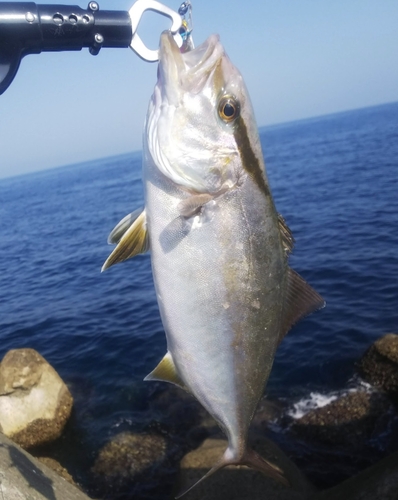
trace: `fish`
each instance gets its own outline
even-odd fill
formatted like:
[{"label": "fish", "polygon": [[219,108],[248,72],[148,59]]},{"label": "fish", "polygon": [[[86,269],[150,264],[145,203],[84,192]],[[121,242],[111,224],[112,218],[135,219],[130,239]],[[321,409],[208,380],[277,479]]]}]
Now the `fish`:
[{"label": "fish", "polygon": [[247,465],[287,484],[283,471],[257,454],[248,444],[249,427],[271,371],[277,347],[291,327],[302,317],[324,306],[323,298],[289,267],[288,260],[294,244],[293,236],[284,219],[276,210],[266,173],[258,130],[248,92],[241,74],[228,57],[218,35],[211,35],[202,45],[182,54],[169,32],[163,32],[160,39],[158,78],[149,106],[143,134],[143,180],[146,205],[126,216],[110,234],[108,241],[117,245],[104,264],[103,269],[150,250],[155,290],[167,341],[167,353],[145,380],[168,381],[191,393],[214,418],[227,436],[228,446],[216,464],[199,482],[227,465]]}]

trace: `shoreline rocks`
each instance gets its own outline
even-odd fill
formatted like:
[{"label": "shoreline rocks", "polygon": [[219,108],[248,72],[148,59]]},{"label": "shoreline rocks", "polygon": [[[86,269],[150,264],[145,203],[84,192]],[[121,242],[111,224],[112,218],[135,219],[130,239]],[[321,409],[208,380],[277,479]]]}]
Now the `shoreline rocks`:
[{"label": "shoreline rocks", "polygon": [[[271,498],[275,500],[363,500],[372,499],[395,500],[398,486],[398,454],[385,456],[398,449],[398,414],[394,402],[398,393],[398,335],[388,334],[379,339],[368,349],[357,365],[362,376],[377,388],[382,388],[385,392],[363,386],[341,390],[340,395],[325,406],[309,410],[299,419],[287,415],[288,405],[286,401],[262,399],[253,420],[251,442],[258,453],[282,469],[292,485],[288,488],[254,470],[241,466],[222,469],[187,494],[187,500],[238,500]],[[93,466],[92,460],[85,472],[90,484],[86,489],[101,498],[137,498],[154,493],[156,497],[166,498],[187,489],[209,471],[226,450],[227,443],[216,424],[191,396],[172,388],[158,391],[150,403],[151,409],[163,415],[160,423],[148,425],[141,433],[127,431],[115,436],[98,453]],[[58,379],[53,383],[58,389],[48,391],[55,396],[57,411],[52,410],[52,418],[57,418],[59,407],[63,410],[58,423],[52,423],[47,404],[41,405],[46,415],[28,419],[27,429],[11,433],[12,438],[31,450],[60,436],[71,411],[73,400],[68,390],[48,363],[33,349],[22,349],[8,352],[0,366],[0,424],[5,430],[10,420],[8,410],[17,408],[17,414],[26,414],[24,405],[37,411],[37,401],[47,401],[44,389],[50,386],[50,379]],[[55,496],[47,487],[47,473],[38,473],[34,462],[27,462],[27,476],[33,472],[46,484],[37,497],[32,495],[26,498],[42,500],[41,493],[50,494],[46,498],[68,500],[68,496]],[[39,458],[67,480],[74,480],[50,452],[47,458]],[[265,437],[265,432],[281,443],[284,453],[277,444]],[[0,468],[0,486],[5,475]],[[0,449],[11,450],[0,441]],[[62,446],[62,439],[50,446]],[[305,478],[304,473],[310,474],[311,483]],[[312,483],[318,485],[322,491],[318,492]],[[378,449],[381,435],[384,444]],[[321,483],[322,474],[329,480]],[[79,482],[83,479],[74,470]],[[176,477],[179,462],[181,470]]]},{"label": "shoreline rocks", "polygon": [[326,405],[309,411],[302,417],[293,421],[290,427],[292,431],[301,437],[335,447],[340,446],[357,449],[363,447],[372,436],[379,420],[390,410],[391,404],[385,396],[378,392],[359,390],[345,394]]},{"label": "shoreline rocks", "polygon": [[61,465],[58,461],[51,457],[43,457],[39,456],[34,458],[36,458],[36,459],[50,469],[55,472],[61,477],[68,482],[80,489],[78,485],[76,483],[73,478],[69,473],[66,468]]},{"label": "shoreline rocks", "polygon": [[91,500],[88,496],[32,456],[0,432],[0,498],[7,500],[21,499],[32,500]]},{"label": "shoreline rocks", "polygon": [[385,458],[351,478],[346,480],[334,487],[324,491],[310,498],[310,500],[397,500],[398,496],[398,452]]},{"label": "shoreline rocks", "polygon": [[42,445],[57,439],[62,433],[65,425],[71,414],[73,399],[67,387],[57,373],[37,351],[28,348],[11,350],[4,357],[0,365],[0,431],[12,439],[16,443],[26,449]]},{"label": "shoreline rocks", "polygon": [[389,333],[385,335],[372,344],[366,351],[358,363],[357,367],[362,377],[374,386],[381,388],[397,400],[398,398],[398,334]]},{"label": "shoreline rocks", "polygon": [[162,467],[167,459],[167,441],[163,436],[156,434],[138,434],[130,432],[122,432],[111,439],[99,452],[91,471],[92,471],[97,492],[102,494],[109,493],[115,494],[121,491],[127,491],[134,487],[136,483],[148,482],[155,472],[157,468]]}]

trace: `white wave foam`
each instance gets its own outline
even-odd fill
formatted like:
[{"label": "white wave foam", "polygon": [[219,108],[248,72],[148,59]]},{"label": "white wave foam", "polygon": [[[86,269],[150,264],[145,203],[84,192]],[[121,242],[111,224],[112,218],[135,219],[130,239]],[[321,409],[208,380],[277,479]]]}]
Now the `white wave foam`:
[{"label": "white wave foam", "polygon": [[371,385],[362,380],[357,378],[353,379],[349,381],[349,384],[355,384],[353,387],[339,391],[334,391],[327,394],[323,394],[319,392],[312,392],[297,402],[293,404],[291,408],[285,413],[293,419],[300,419],[307,413],[312,410],[324,407],[336,400],[348,394],[362,391],[365,392],[371,392],[374,390]]},{"label": "white wave foam", "polygon": [[311,392],[309,396],[304,398],[293,404],[293,407],[287,411],[287,415],[295,419],[301,419],[305,414],[314,409],[323,407],[327,405],[333,401],[337,399],[338,395],[326,395],[316,392]]}]

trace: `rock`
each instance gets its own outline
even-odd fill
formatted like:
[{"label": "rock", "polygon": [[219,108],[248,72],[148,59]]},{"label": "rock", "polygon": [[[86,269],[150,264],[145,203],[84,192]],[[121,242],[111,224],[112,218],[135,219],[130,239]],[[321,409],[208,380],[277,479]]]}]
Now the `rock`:
[{"label": "rock", "polygon": [[27,453],[0,432],[0,500],[11,500],[90,500],[88,496],[75,487],[70,484],[53,471]]},{"label": "rock", "polygon": [[174,434],[185,434],[200,424],[201,420],[207,413],[204,409],[193,396],[180,388],[165,383],[165,388],[157,396],[151,400],[151,410],[159,415],[159,417],[167,426],[168,430]]},{"label": "rock", "polygon": [[24,448],[29,448],[51,442],[60,436],[70,415],[73,403],[72,397],[67,387],[57,373],[38,352],[32,349],[16,349],[8,352],[4,357],[0,365],[0,431]]},{"label": "rock", "polygon": [[363,446],[367,440],[371,437],[379,418],[383,418],[390,406],[389,402],[382,394],[373,392],[357,391],[345,395],[323,407],[311,410],[300,419],[294,421],[290,427],[293,431],[311,440],[315,440],[330,445],[341,445],[348,448],[353,447]]},{"label": "rock", "polygon": [[49,468],[55,472],[61,477],[70,483],[77,487],[78,487],[75,482],[73,478],[69,473],[66,468],[61,465],[58,461],[51,457],[37,457],[37,460],[44,464]]},{"label": "rock", "polygon": [[97,490],[103,492],[115,492],[128,489],[130,485],[138,481],[149,482],[154,468],[161,465],[165,462],[166,456],[167,444],[165,438],[159,435],[141,434],[136,434],[128,432],[124,432],[116,436],[101,449],[92,469],[97,486]]},{"label": "rock", "polygon": [[390,333],[377,340],[365,353],[359,362],[357,366],[362,376],[373,385],[381,388],[398,398],[398,335]]},{"label": "rock", "polygon": [[[307,481],[297,468],[277,446],[265,437],[256,434],[252,440],[253,448],[265,458],[281,468],[290,484],[289,488],[259,472],[244,466],[230,466],[220,470],[195,487],[186,497],[187,500],[264,500],[268,499],[277,500],[302,500],[314,493],[314,489]],[[182,459],[178,487],[174,493],[184,491],[200,479],[217,463],[227,447],[227,441],[223,439],[207,439],[199,448],[189,453]]]},{"label": "rock", "polygon": [[198,401],[189,393],[179,388],[167,383],[159,383],[157,392],[150,402],[151,413],[156,415],[156,421],[153,419],[144,431],[170,435],[174,444],[173,456],[172,458],[177,466],[182,456],[188,451],[199,446],[204,439],[217,432],[221,432],[218,426],[214,420]]},{"label": "rock", "polygon": [[251,425],[253,429],[257,429],[261,432],[263,432],[268,428],[270,423],[273,423],[280,420],[284,414],[286,410],[286,404],[280,401],[276,400],[271,400],[267,398],[262,398],[259,403],[253,418]]},{"label": "rock", "polygon": [[398,453],[389,456],[355,476],[339,484],[338,485],[315,496],[310,500],[397,500],[398,496]]}]

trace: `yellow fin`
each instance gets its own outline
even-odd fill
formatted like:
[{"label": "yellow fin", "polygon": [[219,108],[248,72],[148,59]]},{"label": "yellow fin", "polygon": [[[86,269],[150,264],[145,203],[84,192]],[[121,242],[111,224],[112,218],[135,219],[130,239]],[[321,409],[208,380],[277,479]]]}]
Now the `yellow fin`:
[{"label": "yellow fin", "polygon": [[141,208],[137,209],[131,213],[125,216],[114,228],[111,232],[108,237],[108,244],[118,244],[121,239],[125,233],[133,224],[136,220],[141,214],[143,210],[141,206]]},{"label": "yellow fin", "polygon": [[179,376],[170,352],[168,351],[160,362],[153,371],[146,376],[144,380],[147,381],[164,381],[172,383],[182,388],[187,391],[188,390],[184,383]]},{"label": "yellow fin", "polygon": [[103,271],[115,264],[124,261],[137,255],[137,254],[144,253],[149,250],[149,241],[146,222],[146,214],[144,209],[141,214],[136,218],[131,226],[124,233],[116,247],[105,262],[101,270]]}]

